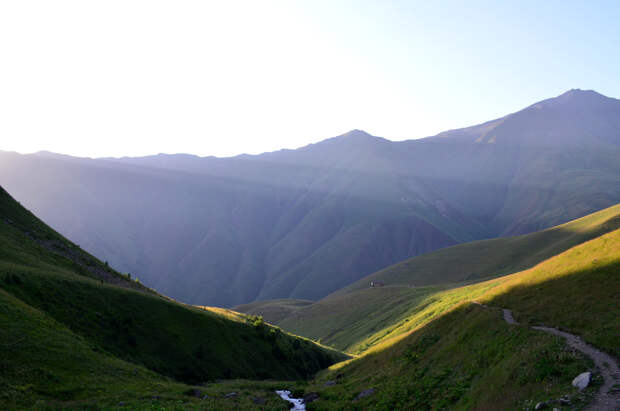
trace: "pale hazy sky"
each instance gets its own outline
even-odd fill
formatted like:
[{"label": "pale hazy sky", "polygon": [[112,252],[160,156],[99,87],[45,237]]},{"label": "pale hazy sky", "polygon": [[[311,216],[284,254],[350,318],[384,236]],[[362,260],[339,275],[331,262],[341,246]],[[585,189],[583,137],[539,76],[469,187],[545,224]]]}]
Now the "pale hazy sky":
[{"label": "pale hazy sky", "polygon": [[0,2],[0,149],[27,152],[46,150],[82,156],[113,156],[179,152],[221,156],[297,147],[357,128],[394,140],[424,137],[448,129],[471,125],[515,111],[540,99],[555,96],[571,88],[593,89],[612,97],[620,98],[620,1],[341,1],[337,0],[277,1],[130,1],[51,1],[5,0]]}]

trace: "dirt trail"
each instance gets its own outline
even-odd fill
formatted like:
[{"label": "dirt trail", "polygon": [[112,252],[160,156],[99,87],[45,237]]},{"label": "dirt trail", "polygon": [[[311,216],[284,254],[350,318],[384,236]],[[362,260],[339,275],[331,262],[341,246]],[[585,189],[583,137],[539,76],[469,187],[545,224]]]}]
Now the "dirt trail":
[{"label": "dirt trail", "polygon": [[592,359],[603,377],[604,383],[595,397],[595,400],[588,409],[593,410],[609,410],[611,411],[620,410],[620,387],[613,387],[620,384],[620,369],[615,359],[603,352],[587,344],[579,337],[575,335],[561,331],[557,329],[543,326],[534,326],[533,329],[539,330],[565,338],[569,346],[583,353]]},{"label": "dirt trail", "polygon": [[[562,337],[566,340],[568,345],[584,354],[592,359],[604,379],[604,383],[595,396],[593,403],[586,409],[594,411],[616,411],[620,410],[620,368],[617,361],[609,355],[587,344],[578,336],[554,328],[543,326],[534,326],[530,328]],[[510,324],[518,324],[515,320],[511,310],[507,309],[501,308],[504,320]],[[475,301],[473,303],[486,308],[494,308]]]},{"label": "dirt trail", "polygon": [[503,315],[506,322],[510,324],[517,324],[512,314],[511,310],[507,309],[502,309],[503,311]]}]

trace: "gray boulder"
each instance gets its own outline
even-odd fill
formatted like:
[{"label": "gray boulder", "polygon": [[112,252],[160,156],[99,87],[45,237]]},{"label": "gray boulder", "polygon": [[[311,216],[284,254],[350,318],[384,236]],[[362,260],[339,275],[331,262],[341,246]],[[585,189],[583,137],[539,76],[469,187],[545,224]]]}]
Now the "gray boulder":
[{"label": "gray boulder", "polygon": [[259,405],[265,405],[267,401],[266,400],[266,399],[258,397],[253,397],[253,403]]},{"label": "gray boulder", "polygon": [[591,380],[592,373],[590,372],[584,372],[575,377],[572,382],[572,385],[580,390],[580,391],[586,388],[589,384]]},{"label": "gray boulder", "polygon": [[369,396],[373,394],[374,394],[375,390],[374,388],[370,388],[362,391],[361,391],[355,399],[355,401]]},{"label": "gray boulder", "polygon": [[303,396],[304,402],[305,404],[310,403],[317,400],[319,398],[319,394],[315,392],[311,392]]}]

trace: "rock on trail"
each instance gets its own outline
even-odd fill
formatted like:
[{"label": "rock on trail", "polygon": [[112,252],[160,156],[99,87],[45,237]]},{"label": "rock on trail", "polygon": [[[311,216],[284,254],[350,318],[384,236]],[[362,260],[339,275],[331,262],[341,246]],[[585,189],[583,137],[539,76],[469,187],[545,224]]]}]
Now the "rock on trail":
[{"label": "rock on trail", "polygon": [[[587,344],[578,336],[554,328],[543,326],[534,326],[530,328],[563,337],[569,346],[581,352],[592,359],[604,379],[604,383],[595,396],[592,404],[586,409],[594,411],[616,411],[620,410],[620,390],[614,388],[620,385],[620,368],[617,361],[609,355]],[[502,308],[503,316],[504,320],[509,324],[517,324],[510,309]],[[573,380],[573,386],[579,379],[579,385],[575,385],[581,390],[589,383],[589,378],[584,386],[586,375],[591,373],[582,373]],[[473,300],[473,303],[486,308],[493,308],[477,302]]]}]

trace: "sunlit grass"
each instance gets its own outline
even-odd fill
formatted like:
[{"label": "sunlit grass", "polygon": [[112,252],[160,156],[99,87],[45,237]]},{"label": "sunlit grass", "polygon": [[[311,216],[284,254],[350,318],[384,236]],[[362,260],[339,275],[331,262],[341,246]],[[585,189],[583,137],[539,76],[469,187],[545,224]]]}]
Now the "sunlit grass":
[{"label": "sunlit grass", "polygon": [[[620,308],[617,298],[620,293],[620,230],[615,230],[596,239],[586,242],[520,273],[476,284],[438,292],[428,297],[415,307],[406,321],[370,336],[365,343],[369,346],[360,357],[329,367],[306,391],[318,391],[322,397],[312,409],[355,408],[397,409],[402,408],[501,409],[532,408],[537,402],[567,394],[573,395],[573,406],[584,407],[602,381],[596,376],[593,386],[578,395],[569,382],[579,373],[592,367],[591,361],[567,347],[562,339],[531,329],[528,325],[541,323],[562,328],[581,336],[588,342],[617,357],[620,353],[617,343],[620,339]],[[511,308],[522,325],[509,325],[503,319],[500,310],[492,308]],[[357,401],[356,396],[365,388],[374,388],[375,394]],[[490,308],[474,305],[472,300],[488,304]],[[335,385],[324,385],[327,380],[336,381]]]},{"label": "sunlit grass", "polygon": [[454,283],[496,277],[522,271],[535,265],[572,247],[611,231],[620,228],[620,204],[614,206],[555,227],[525,235],[472,242],[458,245],[409,259],[382,270],[334,293],[340,295],[367,288],[370,281],[379,281],[387,285],[422,286],[443,283]]},{"label": "sunlit grass", "polygon": [[[620,329],[620,309],[618,304],[609,304],[620,290],[620,229],[573,248],[538,265],[529,270],[503,277],[432,294],[414,305],[404,319],[368,336],[362,341],[351,347],[350,352],[358,354],[369,353],[388,348],[408,335],[438,317],[453,309],[460,304],[475,301],[512,308],[518,318],[522,309],[528,312],[537,319],[548,319],[547,324],[557,326],[567,325],[566,319],[569,314],[581,318],[582,329],[572,329],[588,335],[587,329],[600,329],[602,334],[611,328]],[[553,290],[549,284],[554,281],[564,281]],[[605,344],[607,348],[613,350],[618,348]],[[575,327],[573,318],[570,324]],[[545,285],[539,289],[536,285]],[[598,306],[595,311],[592,306]]]}]

